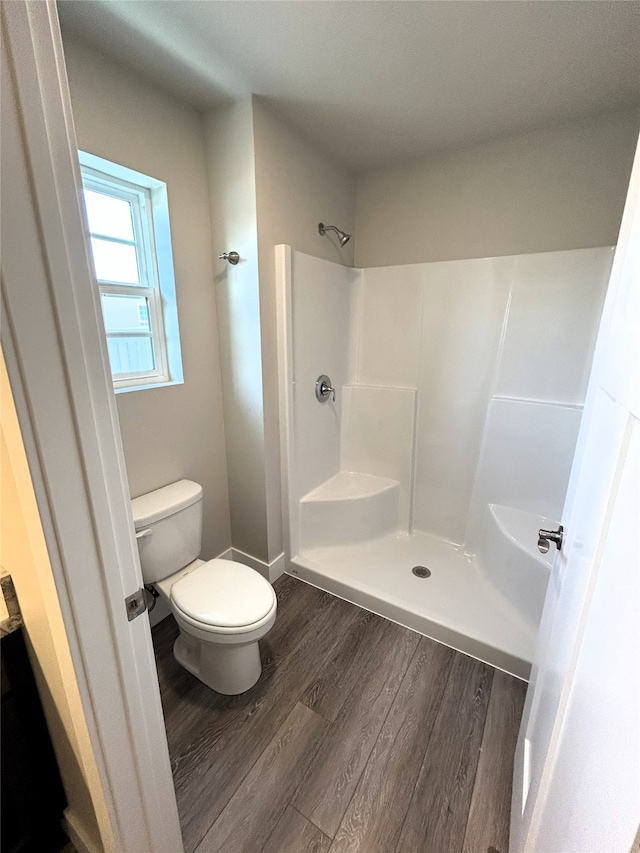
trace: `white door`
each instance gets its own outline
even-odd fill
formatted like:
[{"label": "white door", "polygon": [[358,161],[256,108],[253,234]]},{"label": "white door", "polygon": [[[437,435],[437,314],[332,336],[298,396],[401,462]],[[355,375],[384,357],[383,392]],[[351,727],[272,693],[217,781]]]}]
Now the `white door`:
[{"label": "white door", "polygon": [[541,853],[626,853],[630,850],[640,822],[640,238],[640,155],[637,151],[600,330],[563,517],[564,543],[554,562],[516,753],[511,822],[510,850]]}]

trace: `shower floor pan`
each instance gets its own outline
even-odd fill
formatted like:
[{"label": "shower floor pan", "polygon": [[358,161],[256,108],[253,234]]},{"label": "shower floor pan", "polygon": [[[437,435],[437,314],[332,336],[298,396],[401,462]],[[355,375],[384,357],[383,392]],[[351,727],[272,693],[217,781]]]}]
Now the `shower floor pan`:
[{"label": "shower floor pan", "polygon": [[[529,677],[537,631],[479,572],[475,559],[464,555],[459,547],[422,532],[410,535],[394,533],[362,544],[308,549],[291,560],[289,573],[318,587],[525,680]],[[411,572],[416,566],[427,568],[431,574],[424,579]]]}]

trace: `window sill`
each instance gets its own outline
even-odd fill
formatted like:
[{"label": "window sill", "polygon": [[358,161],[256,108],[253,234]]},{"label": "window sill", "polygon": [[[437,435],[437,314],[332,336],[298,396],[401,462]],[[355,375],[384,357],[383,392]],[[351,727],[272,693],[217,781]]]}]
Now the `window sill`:
[{"label": "window sill", "polygon": [[158,382],[153,382],[148,384],[114,388],[114,393],[117,394],[153,389],[184,384],[184,379],[175,379],[171,380]]}]

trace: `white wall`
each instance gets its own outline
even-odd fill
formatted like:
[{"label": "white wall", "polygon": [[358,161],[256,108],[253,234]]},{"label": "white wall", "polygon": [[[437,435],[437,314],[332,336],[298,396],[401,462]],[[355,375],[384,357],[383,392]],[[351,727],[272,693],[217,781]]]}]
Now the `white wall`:
[{"label": "white wall", "polygon": [[356,266],[367,267],[518,254],[611,245],[616,243],[640,122],[637,110],[600,115],[515,136],[504,137],[479,145],[358,174],[356,189]]},{"label": "white wall", "polygon": [[487,503],[495,503],[560,520],[575,447],[599,323],[610,273],[613,254],[611,249],[597,248],[572,251],[491,259],[494,275],[509,288],[509,300],[503,323],[501,344],[487,407],[487,416],[469,510],[466,545],[469,551],[476,550]]},{"label": "white wall", "polygon": [[[360,272],[297,252],[292,252],[291,296],[293,333],[293,361],[291,394],[293,403],[293,451],[295,470],[292,480],[292,497],[296,501],[341,470],[341,425],[345,406],[344,387],[351,381],[352,371],[351,340],[355,322],[356,292]],[[336,391],[336,400],[320,403],[315,396],[315,384],[320,374],[328,374]]]},{"label": "white wall", "polygon": [[[359,294],[357,330],[356,384],[418,391],[414,439],[414,418],[401,417],[399,408],[393,406],[396,422],[411,443],[413,483],[412,526],[457,543],[464,542],[468,511],[509,293],[509,281],[495,277],[490,259],[474,260],[363,269]],[[373,411],[369,419],[369,429],[377,432],[378,426]]]},{"label": "white wall", "polygon": [[[266,480],[269,541],[269,560],[275,559],[282,550],[282,530],[280,484],[280,455],[276,317],[275,245],[286,244],[301,252],[349,266],[353,265],[355,238],[340,250],[333,234],[323,237],[318,234],[318,223],[333,224],[352,235],[355,228],[355,180],[281,121],[260,98],[253,97],[253,112],[255,151],[255,166],[261,306]],[[320,326],[328,324],[330,319],[321,314],[316,318]]]},{"label": "white wall", "polygon": [[505,314],[508,304],[509,282],[496,276],[490,260],[483,259],[419,265],[425,275],[420,343],[420,361],[416,450],[414,526],[456,543],[464,542],[469,506]]},{"label": "white wall", "polygon": [[65,53],[79,148],[167,182],[185,383],[181,385],[118,394],[117,405],[132,497],[184,477],[201,482],[205,493],[204,557],[215,557],[231,545],[220,375],[218,352],[207,175],[201,116],[197,112],[83,44],[66,37]]},{"label": "white wall", "polygon": [[[400,530],[408,532],[411,525],[416,402],[417,394],[414,389],[374,386],[356,384],[345,387],[342,391],[344,397],[341,421],[341,470],[362,473],[398,482],[397,520]],[[386,518],[390,525],[393,519]]]},{"label": "white wall", "polygon": [[468,543],[474,551],[486,505],[493,502],[551,517],[559,515],[564,497],[611,259],[610,248],[363,269],[358,311],[356,384],[417,388],[413,526],[458,544]]}]

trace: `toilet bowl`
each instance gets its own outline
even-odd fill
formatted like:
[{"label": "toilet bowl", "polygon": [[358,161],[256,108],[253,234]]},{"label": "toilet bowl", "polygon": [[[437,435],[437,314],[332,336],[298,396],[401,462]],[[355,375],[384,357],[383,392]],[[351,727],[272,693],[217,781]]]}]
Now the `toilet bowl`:
[{"label": "toilet bowl", "polygon": [[174,645],[174,655],[178,663],[212,689],[222,694],[235,695],[250,689],[259,679],[261,672],[259,642],[271,628],[276,618],[277,602],[274,590],[265,578],[245,564],[218,558],[206,562],[199,559],[202,525],[202,487],[191,481],[183,480],[134,499],[132,506],[144,582],[152,584],[168,603],[181,631]]},{"label": "toilet bowl", "polygon": [[207,562],[198,560],[184,571],[157,583],[156,588],[167,599],[181,632],[174,646],[174,656],[181,665],[218,693],[230,695],[240,694],[257,683],[261,673],[261,662],[258,642],[271,629],[276,617],[276,597],[271,585],[258,573],[246,565],[231,560],[215,559]]}]

